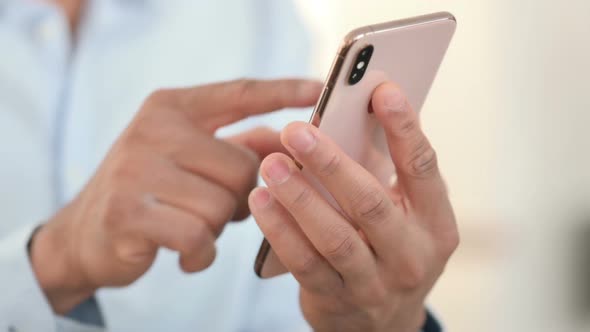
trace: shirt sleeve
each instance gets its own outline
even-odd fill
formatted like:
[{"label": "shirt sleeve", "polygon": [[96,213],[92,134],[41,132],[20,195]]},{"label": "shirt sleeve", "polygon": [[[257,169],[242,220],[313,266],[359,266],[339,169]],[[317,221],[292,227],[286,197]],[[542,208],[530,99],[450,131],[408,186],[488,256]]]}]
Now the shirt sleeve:
[{"label": "shirt sleeve", "polygon": [[56,316],[53,312],[43,292],[38,284],[30,263],[27,246],[29,240],[37,225],[28,225],[0,239],[0,286],[2,290],[0,298],[0,332],[36,331],[57,332],[95,332],[104,331],[103,328],[77,322],[69,318]]},{"label": "shirt sleeve", "polygon": [[436,318],[434,317],[430,311],[427,311],[427,315],[426,320],[422,328],[422,332],[442,332],[443,330],[441,326],[438,322]]}]

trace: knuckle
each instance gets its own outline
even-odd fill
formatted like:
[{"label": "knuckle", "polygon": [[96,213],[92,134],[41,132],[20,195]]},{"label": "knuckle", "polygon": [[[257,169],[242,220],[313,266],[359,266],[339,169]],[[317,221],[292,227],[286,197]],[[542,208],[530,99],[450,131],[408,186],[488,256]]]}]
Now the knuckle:
[{"label": "knuckle", "polygon": [[[133,237],[132,235],[127,235],[123,241],[115,241],[113,245],[113,251],[117,258],[124,262],[134,264],[139,262],[153,259],[157,252],[157,245],[146,239]],[[123,284],[127,285],[131,283],[133,280],[123,282]]]},{"label": "knuckle", "polygon": [[317,271],[318,267],[321,263],[321,260],[319,256],[315,254],[310,254],[302,257],[295,262],[292,267],[292,272],[296,275],[302,277],[306,277],[312,274]]},{"label": "knuckle", "polygon": [[226,190],[222,189],[219,194],[215,195],[212,201],[212,204],[210,209],[213,215],[213,219],[214,224],[218,227],[222,227],[234,214],[238,204],[237,199],[235,196]]},{"label": "knuckle", "polygon": [[173,95],[173,90],[171,89],[160,89],[153,91],[146,99],[144,105],[149,107],[150,106],[154,106],[158,107],[160,106],[169,104],[170,102],[174,100]]},{"label": "knuckle", "polygon": [[428,142],[425,137],[422,137],[414,146],[406,167],[407,172],[414,177],[420,178],[427,177],[433,174],[438,168],[438,163],[436,153],[432,147]]},{"label": "knuckle", "polygon": [[130,181],[134,181],[138,176],[138,171],[133,167],[134,162],[128,159],[130,157],[124,157],[113,165],[110,175],[111,179],[110,179],[116,186],[121,185]]},{"label": "knuckle", "polygon": [[354,255],[355,251],[354,243],[352,237],[343,226],[338,226],[332,228],[328,233],[332,239],[327,242],[325,250],[325,256],[331,261],[339,262],[344,261],[350,259]]},{"label": "knuckle", "polygon": [[[139,141],[151,138],[155,136],[161,136],[157,133],[165,133],[168,131],[166,126],[162,126],[163,121],[170,122],[174,122],[176,126],[183,126],[186,122],[184,118],[179,118],[171,115],[175,110],[183,108],[184,94],[180,93],[174,89],[159,89],[147,96],[143,103],[139,112],[135,116],[125,132],[123,136],[132,141]],[[171,132],[173,134],[178,131]]]},{"label": "knuckle", "polygon": [[196,222],[198,223],[193,223],[192,227],[185,230],[180,238],[178,245],[178,251],[182,253],[193,253],[198,251],[208,245],[208,238],[207,234],[208,230],[206,225],[201,222]]},{"label": "knuckle", "polygon": [[140,166],[148,164],[147,159],[148,159],[147,154],[144,153],[145,151],[139,148],[134,148],[134,146],[126,146],[118,146],[109,157],[106,168],[107,177],[113,187],[124,187],[134,183],[135,186],[143,180],[145,171],[146,168]]},{"label": "knuckle", "polygon": [[180,261],[180,266],[184,272],[189,273],[205,270],[206,269],[213,264],[216,256],[216,250],[214,245],[204,247],[200,252],[188,254],[181,254]]},{"label": "knuckle", "polygon": [[236,149],[235,158],[236,165],[239,165],[239,170],[233,173],[231,181],[234,185],[236,190],[239,195],[247,195],[255,186],[257,182],[259,166],[260,166],[260,160],[254,153],[246,149],[240,148]]},{"label": "knuckle", "polygon": [[459,232],[455,228],[455,230],[449,232],[442,237],[439,241],[439,250],[441,255],[443,259],[447,260],[456,251],[460,244],[460,236]]},{"label": "knuckle", "polygon": [[311,205],[314,200],[314,197],[311,189],[307,187],[305,187],[301,189],[301,190],[295,197],[290,205],[290,207],[294,210],[304,210],[309,206]]},{"label": "knuckle", "polygon": [[138,220],[142,220],[148,218],[152,212],[153,206],[153,201],[156,199],[152,195],[148,194],[143,194],[142,196],[136,195],[134,197],[132,205],[131,203],[129,214],[133,217],[130,219]]},{"label": "knuckle", "polygon": [[377,188],[373,186],[367,185],[361,189],[357,195],[352,199],[351,206],[352,211],[351,216],[354,220],[362,222],[369,225],[373,225],[385,221],[388,213],[388,206],[385,195]]},{"label": "knuckle", "polygon": [[318,172],[320,176],[324,177],[328,177],[336,173],[341,163],[341,159],[339,155],[337,153],[333,153],[327,160],[320,168]]},{"label": "knuckle", "polygon": [[250,79],[246,79],[242,78],[234,81],[232,83],[233,90],[233,94],[234,98],[232,99],[235,103],[235,107],[240,107],[244,102],[250,98],[251,94],[255,91],[257,86],[258,86],[257,81]]},{"label": "knuckle", "polygon": [[135,192],[122,189],[113,189],[106,197],[105,211],[107,223],[115,223],[121,226],[140,220],[146,219],[149,215],[149,208],[144,200],[141,199]]},{"label": "knuckle", "polygon": [[148,107],[147,109],[140,111],[129,125],[118,142],[117,149],[125,151],[131,149],[137,146],[141,146],[145,144],[149,144],[153,142],[158,130],[153,130],[156,128],[161,127],[161,121],[154,115]]},{"label": "knuckle", "polygon": [[407,290],[411,290],[419,288],[423,285],[427,278],[427,273],[426,266],[420,262],[413,256],[407,256],[401,263],[400,269],[398,272],[398,279],[400,287]]},{"label": "knuckle", "polygon": [[[268,223],[265,224],[265,232],[264,230],[265,236],[269,239],[281,239],[287,230],[287,223],[282,220],[277,220],[276,222],[272,222]],[[259,220],[256,221],[260,222]]]},{"label": "knuckle", "polygon": [[395,138],[400,139],[405,139],[409,138],[413,136],[418,132],[419,126],[418,122],[416,118],[412,116],[407,116],[401,120],[393,123],[392,128],[392,133]]},{"label": "knuckle", "polygon": [[131,206],[132,202],[127,202],[124,196],[120,191],[116,190],[112,190],[103,195],[104,203],[102,209],[103,213],[102,220],[104,220],[105,226],[108,229],[116,229],[122,226],[122,225],[128,219],[127,208],[135,209]]}]

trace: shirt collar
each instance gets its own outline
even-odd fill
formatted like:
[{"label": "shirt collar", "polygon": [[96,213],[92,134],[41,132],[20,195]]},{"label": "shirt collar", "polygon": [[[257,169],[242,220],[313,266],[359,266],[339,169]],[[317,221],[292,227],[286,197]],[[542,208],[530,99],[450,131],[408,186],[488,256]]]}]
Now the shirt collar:
[{"label": "shirt collar", "polygon": [[[0,11],[9,7],[7,6],[31,5],[36,5],[34,4],[43,5],[51,5],[49,1],[41,0],[0,0]],[[100,1],[108,1],[115,2],[123,4],[135,4],[139,5],[146,4],[152,4],[159,1],[157,0],[98,0]],[[98,1],[96,0],[84,0],[89,2]]]},{"label": "shirt collar", "polygon": [[[38,8],[40,9],[53,7],[53,4],[45,0],[0,0],[0,19],[8,13],[13,12],[21,14],[24,13],[31,12],[30,9]],[[86,6],[94,11],[97,5],[112,7],[137,7],[137,9],[149,9],[155,7],[156,4],[161,4],[164,2],[157,0],[84,0],[87,1]]]}]

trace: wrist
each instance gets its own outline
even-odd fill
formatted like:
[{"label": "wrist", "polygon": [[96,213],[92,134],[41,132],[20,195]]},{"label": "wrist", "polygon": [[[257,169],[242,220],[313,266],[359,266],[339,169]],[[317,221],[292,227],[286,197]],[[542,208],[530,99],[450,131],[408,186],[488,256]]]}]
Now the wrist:
[{"label": "wrist", "polygon": [[[402,316],[405,318],[396,317],[386,324],[385,321],[375,323],[372,327],[366,327],[360,328],[357,326],[363,326],[363,323],[357,324],[351,324],[350,322],[335,320],[333,324],[328,324],[321,327],[314,327],[313,332],[324,332],[351,331],[361,330],[366,331],[391,332],[432,332],[430,331],[439,332],[441,329],[432,329],[424,330],[425,327],[429,327],[428,322],[429,315],[427,311],[423,306],[417,311],[413,309],[407,312]],[[351,328],[350,326],[356,326],[355,328]]]},{"label": "wrist", "polygon": [[428,314],[426,309],[422,308],[419,313],[417,321],[418,323],[414,330],[417,331],[422,331],[427,322],[428,318]]},{"label": "wrist", "polygon": [[65,314],[88,298],[92,296],[96,289],[92,287],[88,283],[84,281],[83,274],[79,273],[80,269],[76,267],[71,258],[69,251],[69,247],[67,234],[58,223],[49,223],[38,228],[32,236],[29,245],[29,255],[32,268],[38,282],[54,312],[61,315]]},{"label": "wrist", "polygon": [[408,320],[404,327],[401,328],[400,331],[406,331],[411,332],[409,331],[417,332],[422,331],[427,319],[427,312],[425,308],[421,306],[418,310],[414,315],[410,315],[412,318]]},{"label": "wrist", "polygon": [[390,323],[388,327],[382,329],[383,332],[387,331],[389,332],[393,331],[406,332],[422,332],[427,320],[427,310],[422,306],[417,310],[413,309],[394,319],[394,321]]}]

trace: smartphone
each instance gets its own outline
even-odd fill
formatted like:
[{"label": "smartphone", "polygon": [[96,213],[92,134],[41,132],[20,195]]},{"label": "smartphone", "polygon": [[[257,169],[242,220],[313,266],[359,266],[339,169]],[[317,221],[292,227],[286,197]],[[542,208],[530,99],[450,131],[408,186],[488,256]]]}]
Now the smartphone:
[{"label": "smartphone", "polygon": [[[420,111],[454,33],[457,21],[452,14],[444,12],[432,14],[357,28],[346,35],[333,63],[320,98],[311,117],[310,122],[335,141],[347,154],[375,176],[384,186],[390,186],[395,176],[395,169],[389,153],[383,129],[371,112],[370,104],[373,91],[381,83],[390,80],[398,84],[405,94],[414,110]],[[257,275],[262,278],[269,278],[288,272],[265,239],[262,243],[256,259],[254,268]],[[302,172],[311,185],[321,193],[336,209],[341,210],[333,198],[312,175],[303,168]]]}]

